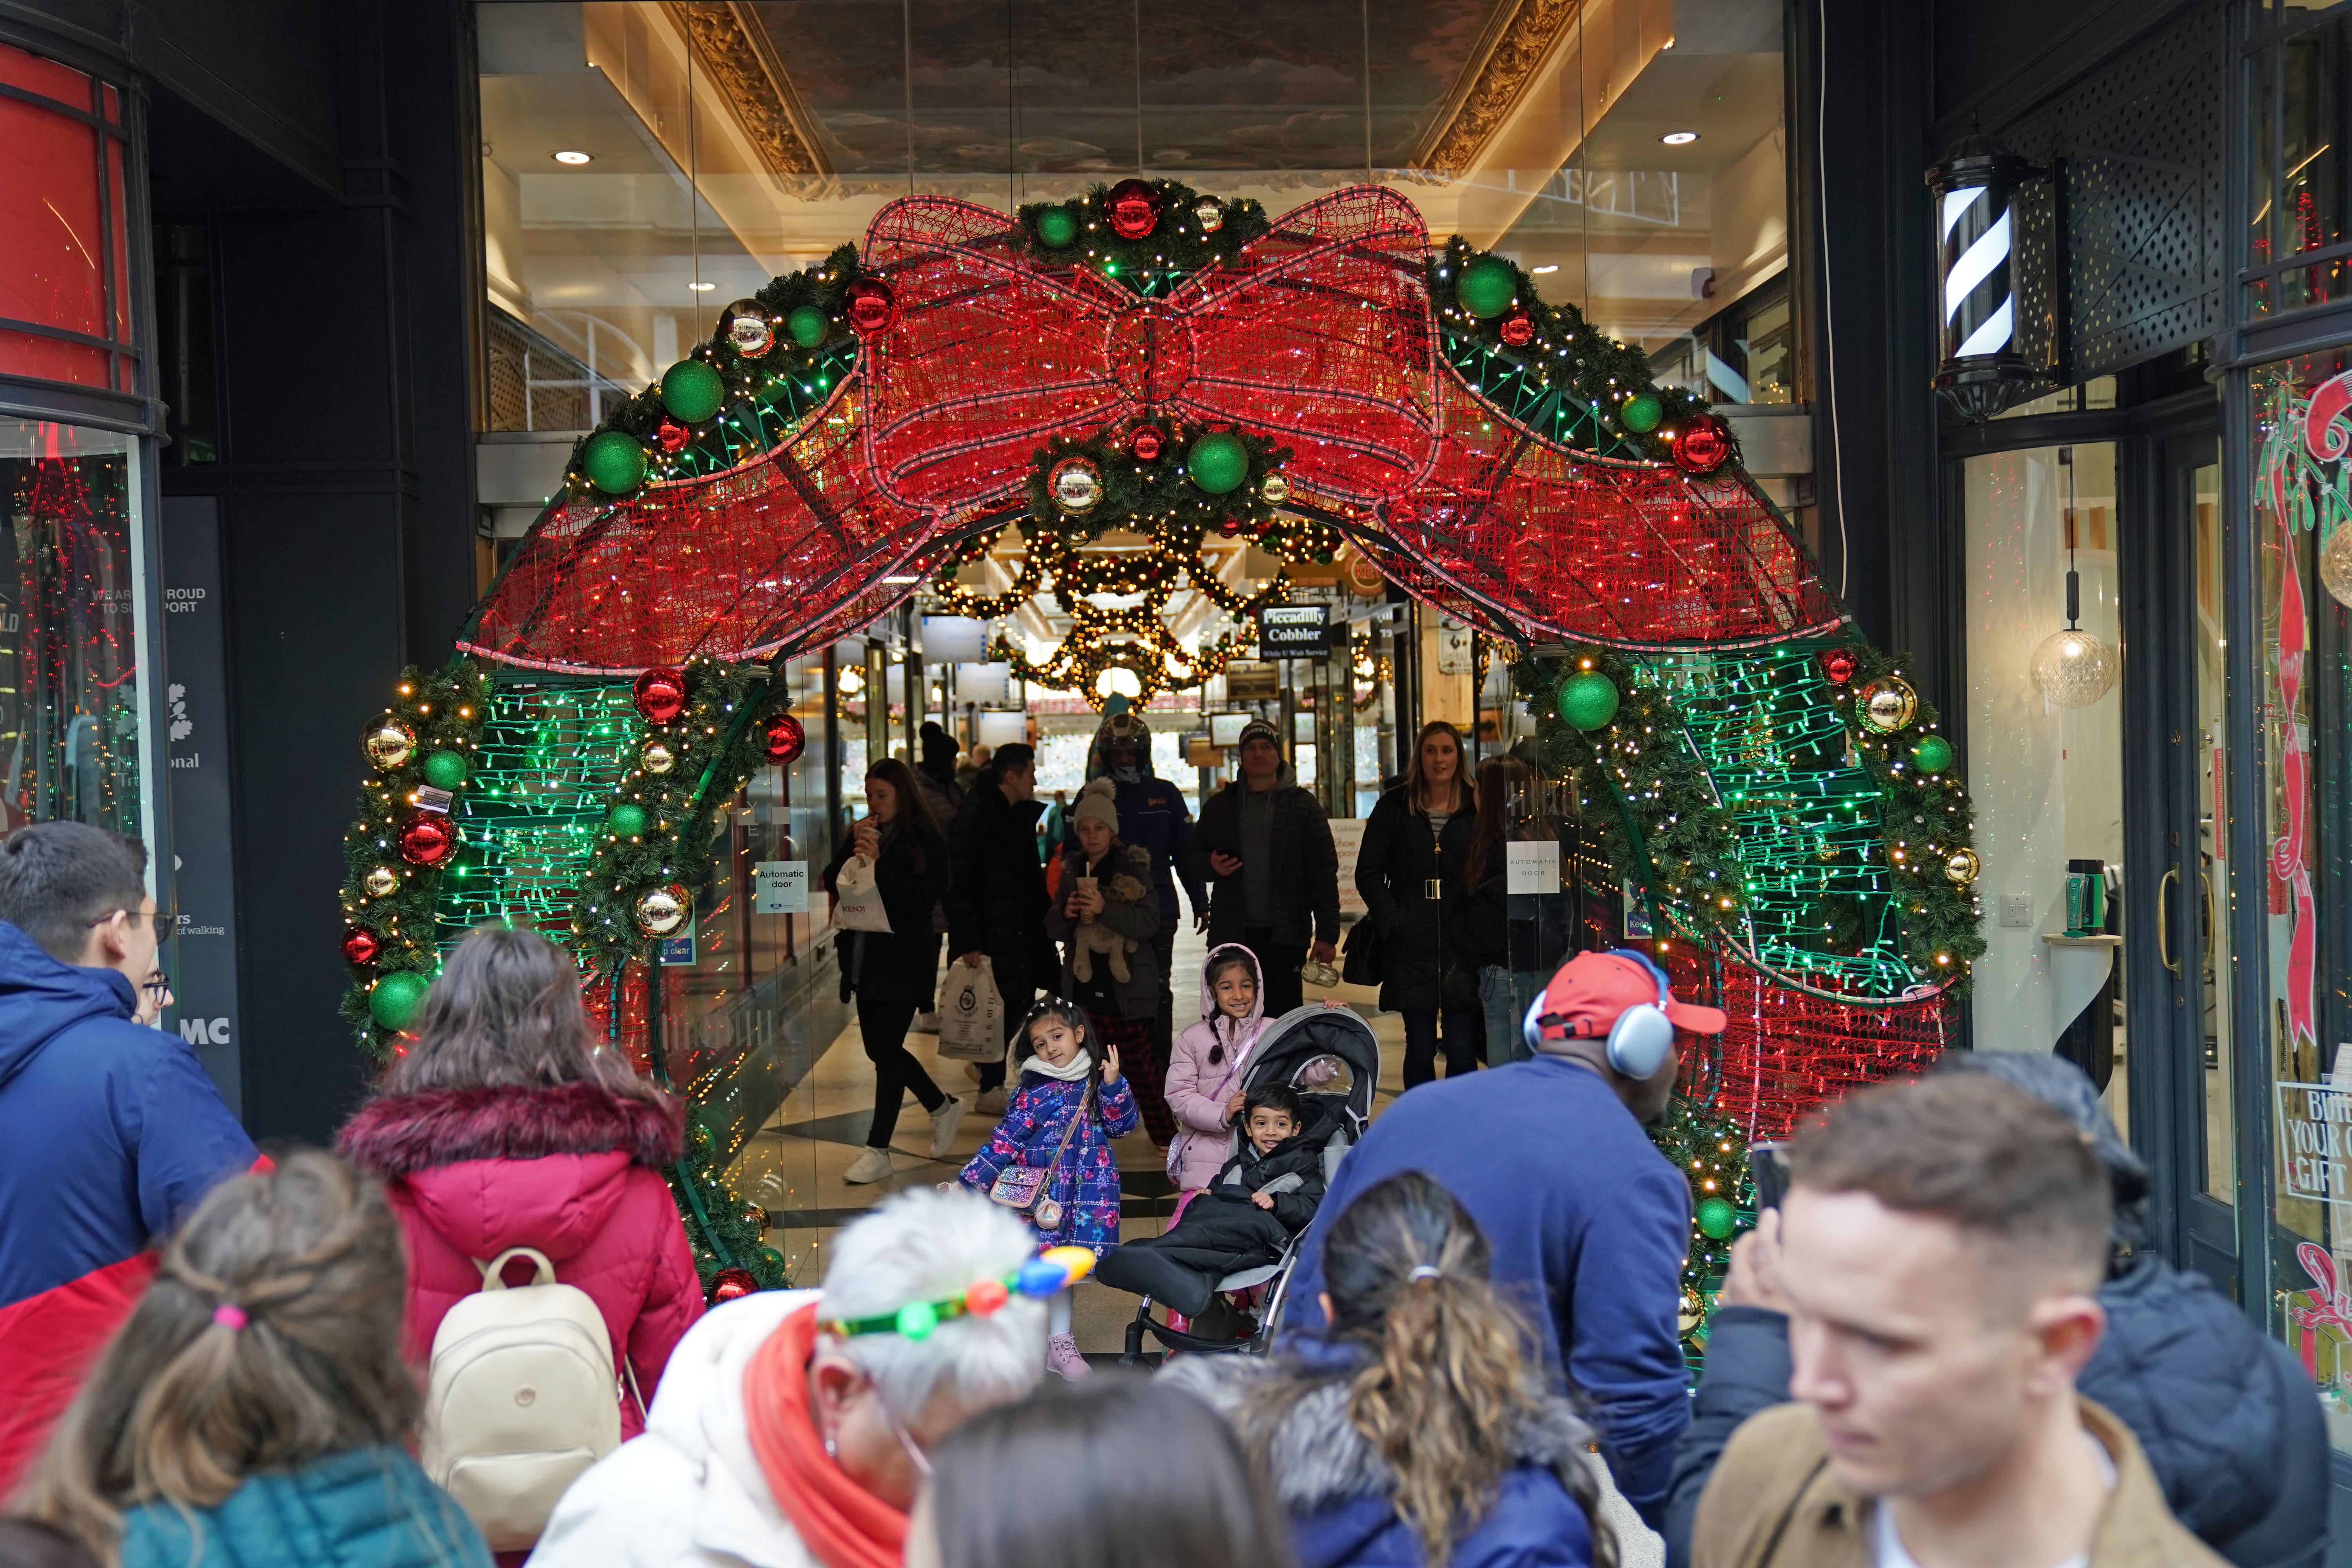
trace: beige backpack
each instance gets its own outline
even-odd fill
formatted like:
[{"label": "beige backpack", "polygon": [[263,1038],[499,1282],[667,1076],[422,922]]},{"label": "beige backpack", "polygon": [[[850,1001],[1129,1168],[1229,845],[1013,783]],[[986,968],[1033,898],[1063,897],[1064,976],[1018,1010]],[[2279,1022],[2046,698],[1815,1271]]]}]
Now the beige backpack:
[{"label": "beige backpack", "polygon": [[[558,1499],[579,1475],[620,1443],[620,1414],[609,1333],[594,1301],[581,1289],[555,1282],[551,1262],[536,1249],[515,1247],[488,1262],[481,1289],[453,1306],[436,1331],[432,1352],[420,1458],[428,1476],[450,1493],[475,1523],[494,1552],[525,1550],[536,1543]],[[535,1262],[537,1277],[529,1287],[509,1288],[500,1271],[517,1257]]]}]

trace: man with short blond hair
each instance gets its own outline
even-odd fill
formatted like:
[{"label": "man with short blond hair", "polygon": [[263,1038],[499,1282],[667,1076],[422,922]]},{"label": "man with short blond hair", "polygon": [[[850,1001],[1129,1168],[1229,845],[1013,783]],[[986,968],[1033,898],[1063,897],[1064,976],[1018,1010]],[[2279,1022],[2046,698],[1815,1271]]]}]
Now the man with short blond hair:
[{"label": "man with short blond hair", "polygon": [[2106,1173],[2083,1134],[2060,1112],[1988,1076],[1954,1075],[1875,1088],[1852,1097],[1799,1136],[1790,1152],[1791,1188],[1781,1208],[1780,1289],[1790,1304],[1796,1401],[1753,1416],[1731,1439],[1699,1505],[1692,1556],[1698,1568],[2140,1568],[2222,1563],[2171,1518],[2157,1481],[2129,1429],[2074,1388],[2105,1325],[2097,1295],[2107,1257],[2111,1199]]}]

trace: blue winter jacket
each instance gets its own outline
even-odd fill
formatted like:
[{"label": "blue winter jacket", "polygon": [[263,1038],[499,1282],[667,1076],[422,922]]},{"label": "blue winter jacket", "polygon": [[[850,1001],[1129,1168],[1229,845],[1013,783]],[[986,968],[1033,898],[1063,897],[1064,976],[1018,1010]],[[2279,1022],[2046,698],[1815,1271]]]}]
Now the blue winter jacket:
[{"label": "blue winter jacket", "polygon": [[1445,1186],[1478,1221],[1493,1248],[1492,1275],[1500,1293],[1517,1300],[1538,1331],[1548,1366],[1598,1428],[1621,1492],[1654,1528],[1667,1492],[1675,1439],[1691,1417],[1677,1319],[1689,1211],[1688,1184],[1597,1072],[1557,1057],[1547,1057],[1416,1087],[1388,1108],[1345,1159],[1303,1243],[1297,1275],[1288,1291],[1285,1334],[1321,1328],[1322,1247],[1330,1226],[1356,1194],[1391,1175],[1419,1170]]},{"label": "blue winter jacket", "polygon": [[[1125,784],[1113,778],[1115,808],[1118,816],[1118,838],[1123,844],[1150,850],[1164,931],[1172,930],[1181,912],[1175,890],[1180,879],[1195,912],[1207,909],[1207,894],[1188,868],[1192,822],[1183,797],[1174,783],[1154,776],[1147,761],[1137,782]],[[1080,858],[1074,820],[1064,826],[1062,840],[1066,866]]]},{"label": "blue winter jacket", "polygon": [[[1299,1397],[1267,1436],[1267,1467],[1277,1501],[1286,1516],[1299,1568],[1428,1568],[1421,1537],[1396,1511],[1394,1473],[1353,1425],[1348,1414],[1349,1378],[1359,1362],[1351,1352],[1311,1336],[1286,1342],[1275,1363],[1237,1357],[1184,1357],[1172,1359],[1163,1377],[1233,1417],[1254,1398],[1254,1387],[1276,1369],[1325,1373],[1328,1380]],[[1507,1472],[1475,1528],[1456,1540],[1443,1568],[1588,1568],[1591,1561],[1591,1525],[1563,1479],[1586,1463],[1591,1432],[1561,1400],[1553,1398],[1517,1434],[1517,1464]]]},{"label": "blue winter jacket", "polygon": [[168,1503],[145,1504],[126,1513],[121,1568],[490,1568],[492,1559],[473,1524],[405,1452],[389,1446],[352,1450],[328,1457],[296,1471],[251,1474],[222,1504],[187,1513]]},{"label": "blue winter jacket", "polygon": [[187,1046],[179,1037],[133,1023],[134,994],[119,972],[59,963],[15,926],[0,921],[0,1496],[69,1400],[84,1369],[143,1289],[152,1268],[143,1251],[217,1181],[253,1166],[257,1152]]}]

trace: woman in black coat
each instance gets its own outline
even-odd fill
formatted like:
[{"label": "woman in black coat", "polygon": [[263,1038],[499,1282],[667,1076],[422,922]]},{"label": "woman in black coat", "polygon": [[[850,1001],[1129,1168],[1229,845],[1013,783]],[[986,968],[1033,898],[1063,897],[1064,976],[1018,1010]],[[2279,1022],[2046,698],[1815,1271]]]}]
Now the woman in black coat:
[{"label": "woman in black coat", "polygon": [[862,1043],[877,1071],[875,1110],[866,1146],[845,1176],[851,1184],[879,1181],[892,1173],[889,1149],[905,1092],[910,1088],[931,1119],[930,1158],[946,1155],[965,1106],[942,1092],[903,1044],[913,1016],[933,998],[938,951],[931,914],[951,881],[948,847],[907,764],[887,757],[871,767],[866,780],[869,811],[824,871],[823,886],[838,900],[837,879],[853,855],[871,864],[890,932],[844,931],[836,936],[845,984],[855,993]]},{"label": "woman in black coat", "polygon": [[1475,973],[1448,957],[1447,921],[1459,916],[1465,895],[1466,863],[1475,824],[1475,798],[1464,775],[1465,756],[1460,735],[1450,723],[1440,721],[1423,726],[1403,784],[1381,795],[1363,830],[1356,879],[1377,939],[1381,1006],[1403,1016],[1406,1042],[1403,1080],[1408,1089],[1436,1078],[1435,1058],[1442,1047],[1448,1077],[1474,1070],[1483,1051],[1484,1031]]}]

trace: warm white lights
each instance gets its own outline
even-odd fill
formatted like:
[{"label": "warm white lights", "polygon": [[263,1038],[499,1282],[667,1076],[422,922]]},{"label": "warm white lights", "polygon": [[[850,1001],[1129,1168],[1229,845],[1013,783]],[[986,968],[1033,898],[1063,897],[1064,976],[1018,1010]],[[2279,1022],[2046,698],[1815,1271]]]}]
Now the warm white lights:
[{"label": "warm white lights", "polygon": [[585,151],[572,150],[558,150],[551,154],[554,161],[568,165],[583,165],[593,162],[593,154]]},{"label": "warm white lights", "polygon": [[2063,708],[2083,708],[2098,700],[2114,687],[2117,663],[2110,647],[2100,637],[2074,626],[2052,633],[2035,648],[2031,667],[2035,683],[2052,703]]},{"label": "warm white lights", "polygon": [[1679,146],[1690,144],[1699,139],[1699,133],[1693,131],[1680,130],[1664,133],[1658,138],[1662,143],[1668,146]]}]

